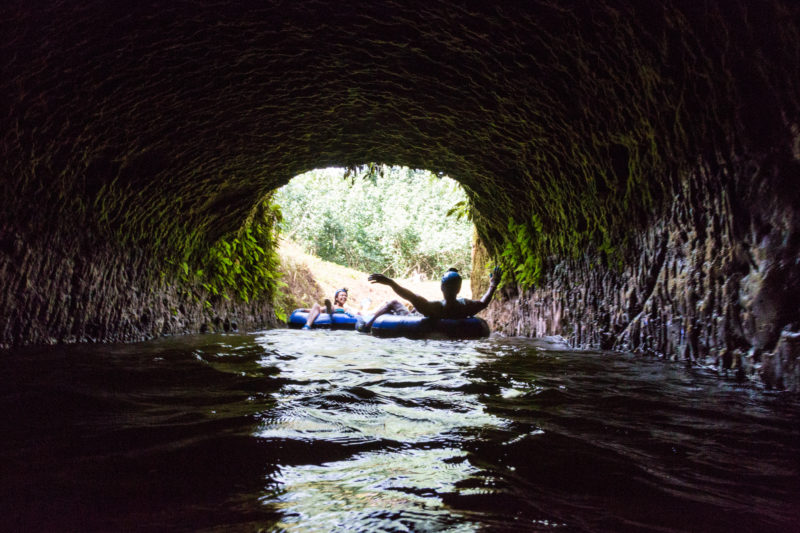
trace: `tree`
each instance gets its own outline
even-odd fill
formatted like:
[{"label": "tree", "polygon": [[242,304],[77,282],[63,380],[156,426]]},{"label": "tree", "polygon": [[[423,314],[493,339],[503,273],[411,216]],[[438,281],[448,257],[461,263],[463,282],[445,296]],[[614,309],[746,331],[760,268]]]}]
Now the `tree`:
[{"label": "tree", "polygon": [[377,271],[398,277],[408,277],[415,272],[434,279],[451,266],[459,269],[466,277],[470,273],[472,225],[468,217],[456,216],[468,210],[469,202],[459,184],[448,177],[439,177],[427,171],[398,167],[370,165],[356,169],[331,168],[314,170],[298,176],[276,193],[275,200],[281,207],[284,218],[281,228],[282,233],[322,259],[367,272]]}]

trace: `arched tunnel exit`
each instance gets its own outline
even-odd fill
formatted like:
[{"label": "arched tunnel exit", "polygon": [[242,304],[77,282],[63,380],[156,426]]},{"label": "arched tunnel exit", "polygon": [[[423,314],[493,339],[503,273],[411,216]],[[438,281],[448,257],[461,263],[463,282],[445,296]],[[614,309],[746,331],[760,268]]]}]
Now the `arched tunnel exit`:
[{"label": "arched tunnel exit", "polygon": [[800,155],[798,8],[793,2],[607,2],[505,4],[433,2],[290,5],[271,1],[255,6],[210,2],[153,6],[95,2],[38,6],[9,1],[2,8],[2,90],[9,110],[2,116],[2,194],[0,222],[0,346],[61,342],[135,340],[235,322],[247,329],[276,323],[270,298],[225,300],[209,310],[186,278],[189,263],[236,233],[248,217],[261,215],[258,200],[305,169],[376,161],[440,170],[459,179],[474,206],[476,232],[487,257],[503,263],[514,279],[487,311],[492,330],[513,336],[561,335],[575,346],[629,351],[711,366],[781,388],[797,389],[800,276],[797,172]]}]

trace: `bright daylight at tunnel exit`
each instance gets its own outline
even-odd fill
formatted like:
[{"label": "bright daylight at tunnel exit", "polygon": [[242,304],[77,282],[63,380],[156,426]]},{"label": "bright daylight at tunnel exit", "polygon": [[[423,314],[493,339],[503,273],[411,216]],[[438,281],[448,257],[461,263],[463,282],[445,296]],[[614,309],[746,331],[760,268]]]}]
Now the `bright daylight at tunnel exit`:
[{"label": "bright daylight at tunnel exit", "polygon": [[800,529],[800,34],[800,3],[793,0],[531,0],[526,2],[384,1],[24,2],[0,2],[0,127],[0,413],[4,413],[0,510],[6,528],[17,531],[792,531]]},{"label": "bright daylight at tunnel exit", "polygon": [[[308,319],[308,307],[327,298],[332,301],[340,288],[347,289],[348,305],[339,309],[347,312],[331,321],[327,316],[308,325],[322,327],[338,326],[335,319],[340,318],[342,329],[356,324],[359,315],[367,322],[383,304],[399,297],[389,287],[367,281],[370,273],[382,273],[428,300],[441,300],[440,277],[453,268],[463,280],[460,296],[470,298],[474,232],[467,196],[458,183],[450,178],[427,171],[373,164],[350,168],[331,168],[312,170],[294,178],[274,194],[272,200],[281,210],[279,254],[284,272],[282,279],[284,285],[276,302],[277,312],[286,318],[290,326],[304,326]],[[406,313],[397,302],[388,314]]]}]

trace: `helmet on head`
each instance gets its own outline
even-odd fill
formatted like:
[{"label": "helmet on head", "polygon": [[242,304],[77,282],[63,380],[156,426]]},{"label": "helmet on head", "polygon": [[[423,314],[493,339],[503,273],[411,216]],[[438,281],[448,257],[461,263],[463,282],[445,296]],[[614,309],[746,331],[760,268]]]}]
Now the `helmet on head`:
[{"label": "helmet on head", "polygon": [[456,294],[460,291],[462,280],[456,268],[450,268],[443,276],[441,280],[441,289],[443,293],[452,292]]},{"label": "helmet on head", "polygon": [[348,289],[346,288],[342,288],[335,291],[334,300],[336,300],[337,299],[339,294],[343,292],[346,295],[348,295]]}]

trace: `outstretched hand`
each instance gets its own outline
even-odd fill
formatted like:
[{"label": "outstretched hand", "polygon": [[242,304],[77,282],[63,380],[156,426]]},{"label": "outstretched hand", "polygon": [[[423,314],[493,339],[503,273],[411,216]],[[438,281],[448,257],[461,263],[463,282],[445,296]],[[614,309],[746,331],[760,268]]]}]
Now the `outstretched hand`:
[{"label": "outstretched hand", "polygon": [[492,284],[498,285],[500,282],[502,278],[502,269],[498,266],[496,266],[490,275],[490,280]]},{"label": "outstretched hand", "polygon": [[377,283],[386,285],[390,284],[392,280],[386,276],[382,274],[378,273],[374,273],[368,276],[368,280],[372,283]]}]

